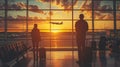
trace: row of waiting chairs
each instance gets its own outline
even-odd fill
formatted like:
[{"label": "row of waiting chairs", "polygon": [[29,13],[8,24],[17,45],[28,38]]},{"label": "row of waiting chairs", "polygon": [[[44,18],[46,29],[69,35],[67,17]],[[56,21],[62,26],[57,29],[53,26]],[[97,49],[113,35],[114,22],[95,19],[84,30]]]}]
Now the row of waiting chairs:
[{"label": "row of waiting chairs", "polygon": [[7,63],[13,60],[19,61],[18,60],[19,58],[23,56],[24,56],[24,55],[27,51],[29,48],[25,43],[21,41],[16,41],[18,42],[13,42],[3,45],[5,46],[0,46],[0,60],[1,60],[3,64]]}]

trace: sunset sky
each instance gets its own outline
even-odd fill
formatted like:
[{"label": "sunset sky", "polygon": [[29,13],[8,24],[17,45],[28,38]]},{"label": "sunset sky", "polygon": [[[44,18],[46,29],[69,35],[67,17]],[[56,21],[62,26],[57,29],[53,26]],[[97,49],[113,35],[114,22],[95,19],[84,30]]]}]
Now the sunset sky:
[{"label": "sunset sky", "polygon": [[[34,23],[37,23],[39,27],[39,29],[44,29],[41,31],[49,31],[51,25],[51,29],[60,29],[58,30],[59,32],[66,31],[72,31],[72,26],[73,26],[74,29],[75,21],[79,19],[79,14],[81,14],[81,13],[85,15],[85,19],[87,20],[89,25],[89,29],[92,29],[92,20],[91,22],[92,17],[92,13],[91,9],[92,5],[90,0],[86,0],[82,1],[78,0],[73,0],[73,9],[74,7],[73,13],[73,17],[74,21],[73,25],[72,24],[72,5],[72,0],[51,0],[51,13],[50,10],[50,0],[29,0],[29,6],[28,4],[29,14],[28,12],[29,16],[28,19],[34,20],[28,22],[28,29],[32,29]],[[98,0],[100,1],[95,1],[94,8],[95,6],[94,18],[95,16],[95,29],[112,29],[114,28],[113,21],[113,2],[111,1],[106,1]],[[8,32],[11,29],[22,29],[22,31],[25,31],[26,27],[26,21],[24,21],[26,18],[26,10],[23,9],[26,9],[26,0],[8,0],[8,9],[12,9],[14,10],[9,10],[8,13],[7,19],[11,19],[14,21],[8,21]],[[0,20],[0,25],[1,31],[4,27],[4,22],[2,21],[4,17],[4,10],[1,9],[4,9],[3,3],[4,5],[4,0],[1,0],[0,3]],[[120,11],[117,11],[117,24],[117,28],[120,29],[120,21],[118,21],[119,18],[120,20]],[[50,24],[50,18],[52,22],[63,22],[63,24],[59,25],[54,24]],[[118,10],[120,10],[120,1],[117,1],[116,8]],[[16,10],[16,9],[20,9],[21,10]],[[16,20],[20,20],[21,21],[16,21]],[[35,21],[38,20],[40,21]],[[60,10],[57,10],[58,9]]]}]

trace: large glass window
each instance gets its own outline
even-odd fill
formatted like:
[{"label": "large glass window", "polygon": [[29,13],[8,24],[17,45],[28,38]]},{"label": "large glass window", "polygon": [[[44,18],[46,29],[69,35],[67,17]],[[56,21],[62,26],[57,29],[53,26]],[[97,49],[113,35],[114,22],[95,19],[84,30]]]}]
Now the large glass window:
[{"label": "large glass window", "polygon": [[[114,0],[0,0],[0,38],[5,38],[3,34],[7,35],[8,40],[13,39],[21,39],[27,42],[32,46],[31,35],[30,33],[33,28],[34,23],[35,24],[38,24],[38,28],[40,29],[42,41],[40,46],[43,47],[45,47],[49,49],[56,48],[71,48],[70,55],[73,55],[74,59],[72,59],[72,60],[76,59],[77,55],[72,51],[73,47],[75,50],[77,46],[76,44],[75,27],[75,25],[76,21],[79,20],[79,14],[83,14],[85,15],[85,19],[88,23],[89,28],[86,41],[89,39],[92,40],[92,34],[90,34],[96,32],[99,33],[103,33],[107,30],[116,30],[114,29],[114,25],[116,21],[116,27],[118,31],[120,28],[120,1],[118,0],[116,2],[116,10],[114,10],[113,1]],[[50,56],[49,55],[49,59],[52,58],[52,54],[54,54],[54,52],[48,52]],[[9,2],[8,3],[6,7],[8,7],[6,11],[5,7],[5,1]],[[114,12],[116,11],[116,18],[113,16],[115,16]],[[66,53],[61,55],[65,55],[66,57]],[[100,36],[99,34],[96,36]],[[27,37],[28,35],[28,39]]]},{"label": "large glass window", "polygon": [[120,10],[120,1],[116,1],[116,9],[119,10]]},{"label": "large glass window", "polygon": [[91,6],[92,8],[92,1],[90,0],[87,1],[83,0],[74,0],[76,1],[72,0],[75,1],[73,3],[74,7],[73,5],[75,11],[76,10],[81,11],[88,10],[86,11],[92,10]]},{"label": "large glass window", "polygon": [[4,7],[5,1],[4,0],[0,0],[0,10],[3,9],[5,9],[5,5]]},{"label": "large glass window", "polygon": [[18,39],[22,40],[21,39],[25,41],[26,37],[26,33],[25,35],[27,29],[26,26],[26,21],[27,15],[26,10],[27,12],[26,8],[27,10],[27,1],[25,0],[5,0],[7,3],[6,7],[7,6],[6,10],[7,8],[5,15],[6,13],[6,21],[4,29],[5,28],[6,29],[5,33],[6,35],[4,36],[7,36],[7,41],[20,40]]},{"label": "large glass window", "polygon": [[120,11],[116,11],[116,18],[117,22],[116,20],[117,24],[116,23],[117,26],[118,31],[120,28],[119,23],[120,25]]},{"label": "large glass window", "polygon": [[103,10],[101,11],[108,10],[113,10],[113,1],[107,1],[109,0],[103,1],[96,1],[98,0],[94,1],[94,9],[97,10]]},{"label": "large glass window", "polygon": [[26,11],[24,10],[15,11],[17,10],[10,10],[12,11],[8,11],[7,19],[10,20],[19,20],[17,21],[21,20],[25,20],[26,18]]},{"label": "large glass window", "polygon": [[26,5],[26,0],[8,0],[8,9],[12,9],[17,10],[24,9],[28,8],[26,7],[27,3]]},{"label": "large glass window", "polygon": [[[29,5],[28,3],[28,8],[31,9],[38,11],[41,10],[48,10],[49,12],[50,6],[50,0],[30,0],[28,1]],[[40,10],[38,10],[38,9],[39,9]]]},{"label": "large glass window", "polygon": [[4,32],[4,23],[5,15],[5,11],[4,10],[0,10],[0,32]]}]

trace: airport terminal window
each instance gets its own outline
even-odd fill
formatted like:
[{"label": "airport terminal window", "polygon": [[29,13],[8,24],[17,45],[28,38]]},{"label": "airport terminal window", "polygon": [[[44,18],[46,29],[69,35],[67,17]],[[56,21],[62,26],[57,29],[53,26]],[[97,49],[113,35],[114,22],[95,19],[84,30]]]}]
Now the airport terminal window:
[{"label": "airport terminal window", "polygon": [[[7,14],[5,18],[7,19],[7,24],[4,25],[4,21],[3,18],[5,15],[4,5],[5,1],[3,0],[1,0],[0,7],[0,17],[2,25],[1,26],[1,31],[4,31],[5,25],[7,25],[7,30],[6,32],[12,31],[15,32],[15,29],[20,29],[22,30],[18,32],[26,32],[28,29],[28,32],[30,32],[33,26],[31,26],[35,23],[37,23],[38,24],[41,31],[42,32],[75,32],[75,26],[74,28],[75,23],[79,18],[79,14],[82,13],[85,15],[85,19],[88,21],[89,27],[89,31],[91,31],[93,27],[92,28],[92,23],[94,20],[94,29],[97,30],[114,29],[114,19],[113,0],[110,1],[108,0],[103,1],[93,0],[94,1],[93,3],[92,0],[87,1],[83,0],[73,0],[66,1],[68,0],[62,1],[56,1],[52,0],[46,1],[40,0],[6,0],[8,3],[8,7]],[[117,24],[116,26],[118,30],[119,28],[119,13],[120,15],[119,9],[120,1],[116,1],[116,19]],[[92,8],[94,8],[94,14],[92,14]],[[92,15],[94,15],[94,19],[92,22]],[[58,23],[52,23],[50,22],[60,22]],[[92,7],[92,3],[94,4],[94,7]],[[73,5],[73,10],[72,7],[72,3]],[[15,26],[10,26],[13,25]],[[26,2],[28,1],[28,3]],[[73,18],[73,22],[72,20]]]},{"label": "airport terminal window", "polygon": [[0,10],[0,32],[4,32],[4,20],[5,16],[4,18],[5,12],[4,10]]},{"label": "airport terminal window", "polygon": [[120,11],[117,10],[116,13],[116,22],[117,28],[119,31],[120,27],[119,25],[120,23]]},{"label": "airport terminal window", "polygon": [[[8,39],[10,38],[9,36],[9,33],[13,32],[22,33],[20,34],[15,34],[10,35],[11,36],[17,36],[19,35],[24,37],[23,40],[27,38],[26,33],[28,34],[28,40],[30,41],[24,40],[27,42],[30,44],[31,44],[31,40],[30,33],[32,28],[35,23],[38,24],[38,28],[40,29],[42,38],[43,40],[42,44],[44,44],[45,47],[49,47],[50,48],[54,47],[55,48],[64,46],[65,47],[75,48],[76,47],[75,30],[75,23],[78,19],[79,21],[79,14],[82,13],[85,15],[85,20],[87,20],[89,27],[89,32],[92,32],[93,28],[95,33],[96,32],[106,31],[106,29],[111,30],[113,30],[115,21],[114,20],[114,12],[113,1],[115,0],[106,0],[102,1],[96,0],[58,0],[0,0],[0,30],[1,34],[3,34],[2,32],[8,33]],[[117,0],[116,3],[116,20],[117,26],[116,24],[117,29],[120,29],[120,16],[119,18],[120,12],[120,1]],[[5,1],[8,2],[7,7],[8,5],[8,9],[7,10],[3,9],[6,7],[4,5]],[[74,51],[69,52],[72,54],[74,58],[73,60],[76,59],[76,56],[74,55]],[[89,38],[93,39],[92,38],[91,34],[88,38]],[[65,35],[70,35],[69,37],[68,37]],[[48,57],[49,60],[52,57]],[[6,20],[4,22],[4,19],[8,19]],[[69,34],[68,34],[68,32],[72,32]],[[6,31],[6,27],[7,25],[7,29]],[[60,33],[60,32],[64,32],[64,33]],[[94,7],[91,6],[94,5]],[[94,23],[94,27],[93,27],[93,25]],[[61,35],[60,36],[60,37],[57,36]],[[73,10],[72,8],[73,6]],[[92,9],[93,7],[93,11]],[[94,21],[93,19],[94,17]],[[66,31],[67,33],[65,33]],[[93,1],[95,2],[92,2]],[[60,42],[57,42],[58,41]]]},{"label": "airport terminal window", "polygon": [[[111,21],[95,21],[94,25],[95,23],[95,29],[98,30],[96,29],[100,30],[103,30],[104,31],[108,29],[109,31],[109,29],[113,29],[113,24],[114,22],[110,20]],[[99,30],[99,32],[100,32],[100,31]]]},{"label": "airport terminal window", "polygon": [[[51,12],[51,21],[53,19],[60,20],[61,18],[61,22],[63,19],[63,21],[68,19],[71,20],[72,18],[72,12],[68,12],[63,10],[62,11],[56,10],[57,11],[51,10],[52,14]],[[53,14],[54,14],[54,15],[53,16]],[[60,14],[62,15],[59,15]]]},{"label": "airport terminal window", "polygon": [[4,7],[5,1],[4,0],[0,0],[0,41],[1,39],[0,43],[1,42],[4,40],[5,36],[6,35],[2,32],[5,32],[5,28],[4,30],[5,25],[4,21],[5,17],[5,10],[4,12],[5,7],[5,5]]},{"label": "airport terminal window", "polygon": [[34,9],[32,10],[36,9],[34,10],[38,9],[36,10],[40,11],[44,10],[49,11],[50,7],[50,0],[48,0],[48,3],[46,0],[46,2],[43,0],[28,0],[28,9]]},{"label": "airport terminal window", "polygon": [[26,9],[27,8],[26,5],[26,0],[7,0],[8,2],[8,9],[17,10]]},{"label": "airport terminal window", "polygon": [[116,9],[119,10],[120,10],[120,1],[116,1]]},{"label": "airport terminal window", "polygon": [[120,26],[120,20],[118,21],[117,22],[117,27],[118,31],[120,28],[119,24]]},{"label": "airport terminal window", "polygon": [[8,32],[25,32],[26,30],[26,26],[25,21],[22,21],[18,20],[20,21],[16,20],[8,21],[10,20],[6,21],[8,22]]},{"label": "airport terminal window", "polygon": [[88,21],[92,20],[92,16],[91,18],[92,14],[92,10],[82,10],[84,11],[79,10],[75,10],[75,12],[73,9],[73,18],[75,21],[79,20],[79,15],[80,13],[84,14],[85,17],[83,18]]},{"label": "airport terminal window", "polygon": [[109,10],[113,10],[113,1],[106,1],[108,0],[104,1],[99,1],[95,0],[94,3],[94,9],[97,10],[105,11],[106,9],[106,11]]},{"label": "airport terminal window", "polygon": [[[67,0],[57,1],[51,0],[51,8],[49,9],[55,10],[59,10],[57,11],[63,10],[61,11],[65,10],[63,11],[68,11],[72,9],[72,0]],[[74,3],[76,2],[73,0],[73,4]]]},{"label": "airport terminal window", "polygon": [[[25,4],[23,3],[27,3],[26,2],[25,0],[4,0],[7,4],[6,3],[6,7],[5,10],[6,8],[5,13],[6,11],[5,16],[6,20],[4,21],[5,23],[4,27],[5,26],[4,28],[7,30],[4,32],[8,33],[4,36],[7,36],[8,40],[11,36],[13,37],[17,37],[15,35],[19,36],[18,35],[20,34],[14,34],[16,33],[8,34],[11,32],[24,32],[25,34],[26,27],[25,29],[26,23],[25,25],[26,19],[26,10],[23,9],[27,9],[26,8]],[[23,7],[22,8],[23,5],[25,6]]]},{"label": "airport terminal window", "polygon": [[[61,4],[60,1],[56,2],[55,1],[51,1],[45,2],[41,0],[35,0],[37,1],[31,0],[29,0],[28,3],[28,17],[26,11],[27,11],[27,0],[8,0],[9,3],[8,4],[9,7],[7,8],[9,9],[8,12],[7,19],[12,19],[14,18],[18,20],[18,18],[21,19],[26,19],[27,16],[28,18],[28,28],[30,32],[30,28],[31,29],[33,23],[37,23],[40,24],[41,22],[41,26],[44,25],[47,27],[39,27],[40,29],[44,29],[49,30],[50,26],[51,25],[51,28],[61,29],[62,30],[65,24],[66,25],[68,23],[72,26],[72,22],[68,22],[71,21],[72,19],[72,0],[67,1],[63,1]],[[102,20],[106,22],[110,21],[108,20],[113,20],[113,1],[107,1],[109,0],[101,1],[94,0],[94,14],[95,22],[100,22],[95,20]],[[81,13],[85,14],[85,18],[87,21],[91,21],[92,19],[92,0],[87,1],[83,0],[78,0],[78,2],[74,0],[73,3],[73,17],[74,21],[75,21],[79,19],[77,15]],[[53,21],[56,22],[60,21],[64,23],[60,28],[59,24],[58,26],[54,25],[48,23]],[[116,7],[119,11],[119,1],[116,1],[117,3]],[[89,29],[93,28],[90,26],[93,24],[89,23],[89,27],[90,27]],[[65,28],[68,29],[72,29],[72,27],[67,27]],[[100,29],[107,28],[102,26],[102,27],[98,29]],[[97,25],[95,25],[96,27],[95,26],[96,30]],[[3,1],[1,0],[1,2],[5,2]],[[13,5],[17,5],[16,7]],[[119,15],[118,11],[117,14],[118,15]],[[61,15],[57,15],[60,13]],[[63,17],[62,15],[63,13],[64,15]],[[2,6],[0,7],[4,8]],[[29,21],[29,20],[31,20],[33,21]],[[97,23],[96,23],[94,24],[99,24]],[[74,22],[73,25],[74,27]],[[2,5],[2,3],[0,4]],[[104,25],[106,25],[105,23]],[[26,26],[25,24],[24,26]],[[113,26],[115,25],[111,25]],[[113,28],[115,27],[111,27]],[[96,5],[97,4],[99,5]],[[17,13],[14,13],[15,12]],[[118,16],[117,17],[118,19]],[[24,23],[24,20],[23,21]]]},{"label": "airport terminal window", "polygon": [[0,10],[1,10],[5,9],[5,5],[4,7],[5,1],[4,0],[0,0]]},{"label": "airport terminal window", "polygon": [[74,11],[81,11],[88,10],[86,11],[92,10],[91,6],[92,8],[92,0],[84,1],[86,0],[79,0],[73,3],[74,4],[73,9],[74,7]]},{"label": "airport terminal window", "polygon": [[[50,11],[50,6],[50,2],[47,2],[44,3],[44,1],[40,1],[40,0],[34,2],[34,0],[29,0],[28,3],[29,1],[28,5],[29,13],[29,17],[32,13],[32,15],[37,14],[36,10],[37,11],[40,11],[38,13],[45,13],[43,15],[41,14],[39,15],[42,16],[48,14],[48,11]],[[94,5],[96,5],[96,3],[99,3],[97,6],[94,6],[99,8],[95,8],[95,15],[96,13],[95,18],[97,14],[102,13],[109,13],[108,10],[111,10],[112,13],[113,9],[113,1],[112,0],[108,1],[109,0],[103,1],[100,2],[95,0],[94,3]],[[16,8],[21,9],[26,9],[26,5],[25,7],[26,3],[27,5],[26,0],[16,0],[18,1],[14,0],[8,0],[8,4],[9,8],[7,9],[18,9]],[[87,6],[89,5],[90,7],[89,8],[85,8],[85,6],[84,7],[84,8],[85,9],[90,9],[91,10],[91,3],[92,5],[91,1],[86,1],[88,2],[81,0],[80,0],[76,3],[74,0],[73,3],[74,5],[75,3],[74,7],[73,11],[74,10],[75,13],[73,14],[76,15],[78,14],[74,14],[77,13],[81,13],[80,12],[85,11],[83,10],[82,9],[83,8],[83,6],[76,6],[81,4],[85,2],[87,3],[83,5],[85,5]],[[72,5],[71,7],[71,5],[67,5],[69,7],[64,7],[60,9],[60,6],[54,7],[54,5],[57,5],[61,3],[57,2],[58,3],[51,2],[51,3],[55,3],[54,4],[51,4],[51,13],[52,15],[52,11],[53,13],[62,12],[66,11],[67,13],[66,9],[65,11],[65,8],[69,10],[71,10]],[[4,7],[3,4],[5,3],[4,0],[1,0],[0,6],[1,8],[0,7],[1,11]],[[115,1],[117,2],[116,7],[118,11],[119,9],[119,3],[120,5],[119,1]],[[57,17],[53,18],[52,17],[55,17],[51,15],[51,20],[52,19],[59,19]],[[65,19],[71,19],[71,16],[70,18],[66,17],[67,18],[61,18],[62,20]],[[67,3],[72,4],[72,0],[71,0]],[[64,4],[65,6],[67,2],[64,2],[61,7],[62,7]],[[15,7],[13,7],[13,5],[18,5]],[[68,12],[69,13],[70,16],[71,14],[71,12]],[[42,9],[46,11],[39,10]],[[80,11],[77,9],[81,9]],[[9,14],[8,12],[8,16],[9,18]],[[49,18],[48,16],[47,20]],[[117,15],[119,14],[118,12]],[[59,15],[58,17],[60,18]],[[75,18],[76,16],[73,17]],[[40,4],[37,4],[38,3]]]},{"label": "airport terminal window", "polygon": [[[26,10],[21,10],[23,9],[16,10],[16,8],[14,9],[9,9],[7,12],[7,38],[13,40],[25,39],[26,27],[26,17],[27,19],[26,14]],[[11,34],[8,33],[12,32],[11,33]],[[19,34],[20,33],[22,34]]]},{"label": "airport terminal window", "polygon": [[108,29],[113,29],[114,27],[114,23],[113,18],[114,20],[113,15],[113,1],[109,1],[108,0],[104,1],[94,1],[94,29],[98,29],[99,31],[99,29],[103,30]]},{"label": "airport terminal window", "polygon": [[120,11],[116,11],[116,20],[119,20],[120,22]]},{"label": "airport terminal window", "polygon": [[16,10],[18,11],[14,10],[9,10],[7,14],[8,14],[7,17],[8,20],[19,20],[17,21],[21,20],[25,21],[26,19],[26,11],[24,10]]},{"label": "airport terminal window", "polygon": [[113,15],[113,11],[94,11],[94,19],[97,20],[107,21],[108,20],[113,20],[114,19]]},{"label": "airport terminal window", "polygon": [[[79,19],[77,15],[79,15],[81,13],[85,14],[85,18],[88,22],[90,21],[91,23],[92,19],[92,8],[94,8],[95,27],[96,29],[100,29],[107,28],[107,26],[105,26],[109,21],[114,19],[113,16],[113,1],[106,0],[104,1],[100,1],[94,0],[94,7],[92,7],[92,0],[87,1],[83,0],[78,0],[78,2],[75,0],[73,2],[73,18],[74,22],[72,26],[72,22],[69,21],[72,21],[72,0],[60,2],[59,0],[58,2],[52,1],[47,1],[45,2],[41,0],[28,0],[28,4],[27,3],[27,0],[5,0],[8,1],[8,7],[7,16],[6,18],[11,22],[14,20],[18,20],[18,21],[22,22],[21,20],[23,20],[23,23],[24,28],[28,28],[24,26],[26,26],[27,25],[26,22],[28,22],[28,25],[29,32],[31,28],[33,23],[36,23],[41,24],[41,26],[39,28],[43,30],[49,30],[51,25],[51,29],[54,28],[62,30],[64,30],[63,27],[68,24],[72,27],[67,27],[65,28],[67,29],[71,29],[71,31],[75,23],[75,21]],[[3,0],[1,0],[0,3],[0,16],[3,16],[0,19],[1,19],[5,16],[4,13],[5,10],[3,9],[5,8],[4,5],[5,1]],[[116,19],[119,19],[119,9],[120,1],[115,1],[117,2],[116,6],[117,12],[116,10],[117,15]],[[58,21],[62,22],[63,20],[63,25],[59,26],[51,24],[49,23],[53,21],[54,22],[58,22]],[[100,24],[98,23],[102,21],[104,24],[102,27],[96,28],[98,26],[95,24]],[[113,29],[114,24],[114,21],[111,21],[110,24],[112,23],[113,25],[108,29]],[[89,23],[89,29],[93,28],[90,26],[93,24]],[[28,5],[28,16],[27,15],[27,5]],[[8,27],[11,27],[9,26],[11,23],[8,23]],[[28,18],[28,21],[26,21],[26,18]],[[46,25],[44,26],[46,27],[42,27],[42,25]],[[21,30],[23,28],[22,26]],[[57,15],[60,14],[62,15]],[[101,21],[99,21],[100,19]],[[9,28],[8,29],[9,32]],[[21,32],[23,32],[22,30]],[[97,4],[99,5],[96,5]],[[118,21],[117,22],[118,24]]]}]

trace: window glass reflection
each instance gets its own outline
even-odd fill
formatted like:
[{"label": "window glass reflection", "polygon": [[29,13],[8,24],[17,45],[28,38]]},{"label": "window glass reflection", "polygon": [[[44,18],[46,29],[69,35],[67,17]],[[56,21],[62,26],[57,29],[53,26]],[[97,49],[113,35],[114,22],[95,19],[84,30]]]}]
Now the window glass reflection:
[{"label": "window glass reflection", "polygon": [[113,11],[95,11],[94,14],[94,19],[97,20],[113,20],[114,19],[113,16]]},{"label": "window glass reflection", "polygon": [[120,1],[116,1],[116,9],[119,10],[120,10]]},{"label": "window glass reflection", "polygon": [[[62,9],[66,11],[70,11],[68,10],[72,9],[72,0],[52,0],[51,3],[51,9]],[[74,4],[76,0],[73,0],[73,2]]]},{"label": "window glass reflection", "polygon": [[22,11],[18,10],[20,11],[8,11],[8,14],[7,19],[14,19],[12,20],[16,19],[17,20],[22,19],[26,19],[26,11]]},{"label": "window glass reflection", "polygon": [[112,29],[114,28],[114,22],[112,21],[95,21],[94,25],[95,27],[95,29],[102,29],[100,30]]},{"label": "window glass reflection", "polygon": [[74,11],[74,15],[73,13],[74,17],[73,15],[74,18],[72,19],[79,19],[79,15],[82,14],[84,14],[84,19],[88,20],[92,20],[92,11],[86,11],[88,10],[84,11]]},{"label": "window glass reflection", "polygon": [[79,1],[75,0],[74,7],[75,11],[77,9],[84,10],[82,11],[87,10],[91,10],[92,8],[92,1],[88,0],[77,0]]},{"label": "window glass reflection", "polygon": [[5,5],[5,0],[0,0],[0,9],[4,9],[5,8],[4,3]]},{"label": "window glass reflection", "polygon": [[4,22],[5,16],[5,12],[6,11],[0,10],[0,32],[4,32]]},{"label": "window glass reflection", "polygon": [[52,9],[51,14],[51,19],[59,19],[57,20],[61,19],[61,21],[65,19],[72,19],[72,12],[68,11],[53,11]]},{"label": "window glass reflection", "polygon": [[50,32],[50,26],[49,21],[44,21],[40,20],[36,21],[30,21],[29,19],[28,24],[28,30],[30,33],[32,29],[34,24],[38,24],[38,28],[39,28],[41,32]]},{"label": "window glass reflection", "polygon": [[116,11],[116,20],[120,20],[120,11]]},{"label": "window glass reflection", "polygon": [[26,2],[28,1],[24,0],[7,0],[8,2],[8,9],[26,9],[26,4],[27,6]]},{"label": "window glass reflection", "polygon": [[15,31],[20,32],[25,32],[26,30],[26,21],[22,21],[18,20],[20,21],[12,20],[14,21],[7,21],[8,23],[8,27],[7,25],[8,32],[17,32]]},{"label": "window glass reflection", "polygon": [[45,11],[45,10],[41,12],[40,12],[29,11],[28,15],[29,13],[29,18],[27,19],[37,19],[46,20],[50,20],[50,13],[51,15],[50,11]]},{"label": "window glass reflection", "polygon": [[29,1],[28,9],[33,10],[40,11],[48,9],[50,9],[50,0],[29,0],[28,3]]},{"label": "window glass reflection", "polygon": [[113,1],[94,1],[94,9],[97,10],[113,10]]},{"label": "window glass reflection", "polygon": [[120,23],[120,20],[117,21],[117,27],[116,25],[117,29],[120,29],[120,25],[119,27]]}]

